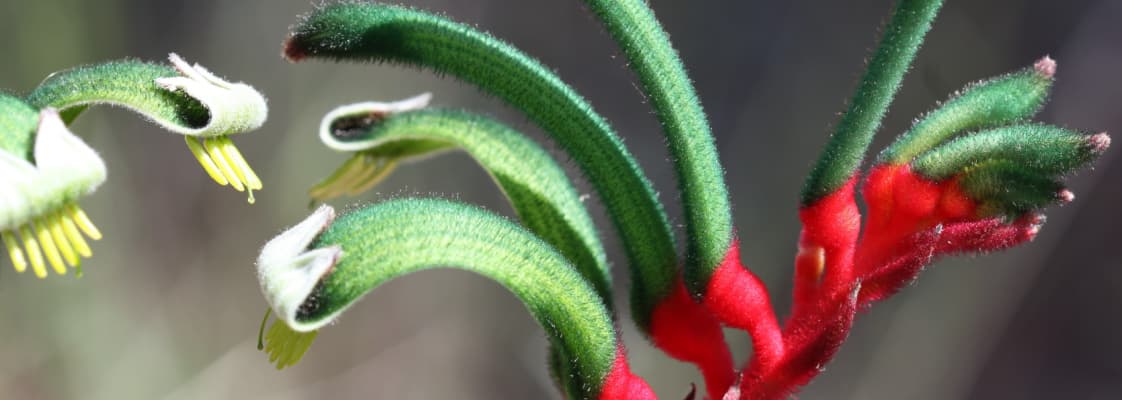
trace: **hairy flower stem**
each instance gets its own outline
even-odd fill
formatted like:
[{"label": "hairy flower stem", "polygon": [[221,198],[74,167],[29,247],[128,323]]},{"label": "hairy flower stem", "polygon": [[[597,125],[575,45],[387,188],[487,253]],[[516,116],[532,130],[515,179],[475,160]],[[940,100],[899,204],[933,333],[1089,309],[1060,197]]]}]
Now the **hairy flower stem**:
[{"label": "hairy flower stem", "polygon": [[942,7],[943,0],[899,0],[888,24],[884,29],[883,36],[854,94],[822,153],[809,175],[801,193],[801,206],[808,206],[843,186],[857,171],[869,145],[916,54],[938,11]]},{"label": "hairy flower stem", "polygon": [[722,170],[708,121],[690,79],[669,38],[646,3],[641,0],[586,0],[592,11],[597,14],[627,56],[631,68],[635,71],[662,125],[677,172],[685,211],[687,254],[685,275],[687,287],[697,295],[704,293],[706,282],[727,253],[733,238],[731,210]]},{"label": "hairy flower stem", "polygon": [[[691,293],[699,297],[704,296],[712,276],[728,255],[731,247],[735,247],[728,194],[718,156],[706,116],[684,67],[665,32],[646,3],[639,0],[586,0],[591,9],[602,21],[627,56],[662,125],[676,169],[685,214],[687,251],[682,282]],[[710,398],[719,399],[735,379],[731,358],[716,321],[705,308],[686,304],[690,300],[675,294],[660,302],[659,308],[673,309],[676,323],[661,324],[650,331],[655,344],[674,357],[697,364],[703,373]],[[693,337],[677,331],[683,329],[707,333],[710,337]],[[691,320],[690,324],[681,324],[684,319]]]},{"label": "hairy flower stem", "polygon": [[400,7],[357,3],[329,5],[314,12],[298,24],[284,46],[284,54],[289,60],[297,61],[310,57],[352,61],[385,61],[425,67],[463,79],[513,105],[544,129],[576,162],[600,195],[622,239],[631,267],[633,316],[642,330],[648,331],[653,307],[670,293],[677,266],[677,257],[668,221],[651,185],[606,121],[580,96],[546,67],[508,44],[462,24],[434,15]]},{"label": "hairy flower stem", "polygon": [[[329,323],[364,295],[387,281],[416,271],[438,267],[450,267],[475,272],[502,284],[521,300],[545,330],[567,376],[565,392],[571,399],[654,399],[653,394],[644,382],[630,372],[610,316],[599,297],[561,254],[521,227],[499,216],[471,206],[435,199],[399,199],[360,209],[331,221],[330,212],[324,217],[312,216],[314,225],[325,224],[318,235],[314,229],[301,236],[312,240],[309,246],[301,240],[289,241],[284,233],[264,248],[258,266],[263,288],[273,303],[277,316],[296,331],[313,331]],[[328,252],[322,263],[304,264],[295,261],[303,258],[274,257],[301,252]],[[310,288],[302,297],[292,288]],[[635,396],[634,388],[641,388],[641,396]],[[299,271],[319,271],[320,276]]]},{"label": "hairy flower stem", "polygon": [[[354,150],[358,164],[396,163],[430,156],[435,153],[461,149],[474,158],[492,177],[509,200],[522,223],[529,229],[566,256],[604,300],[605,305],[611,308],[611,282],[606,255],[590,216],[561,168],[546,151],[524,135],[492,119],[465,111],[430,109],[392,113],[370,118],[373,103],[360,103],[340,107],[325,117],[321,133],[330,148]],[[369,185],[361,178],[347,179],[348,175],[363,175],[362,171],[350,174],[352,162],[347,162],[336,175],[317,187],[329,190],[337,186],[336,181],[350,181],[361,186]]]},{"label": "hairy flower stem", "polygon": [[266,120],[267,108],[265,97],[245,83],[232,83],[220,78],[198,64],[191,65],[174,53],[169,56],[170,65],[124,60],[80,67],[52,74],[26,97],[29,103],[39,108],[50,107],[58,109],[68,123],[90,106],[104,104],[122,106],[138,113],[166,130],[184,135],[187,145],[211,178],[221,185],[230,185],[238,191],[248,191],[249,203],[254,202],[253,191],[262,189],[262,182],[227,136],[257,129]]}]

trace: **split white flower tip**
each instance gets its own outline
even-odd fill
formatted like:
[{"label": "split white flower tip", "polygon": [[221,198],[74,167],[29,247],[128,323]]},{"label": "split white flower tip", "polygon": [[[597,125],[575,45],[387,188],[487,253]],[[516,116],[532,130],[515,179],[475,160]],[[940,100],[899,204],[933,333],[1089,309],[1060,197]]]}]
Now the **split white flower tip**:
[{"label": "split white flower tip", "polygon": [[209,112],[211,117],[205,127],[166,127],[171,130],[186,135],[210,137],[227,135],[255,130],[264,124],[268,113],[267,103],[263,95],[251,86],[242,82],[230,82],[216,75],[197,63],[192,65],[175,53],[170,53],[168,60],[182,76],[156,78],[155,83],[166,90],[175,91],[180,90],[203,104]]},{"label": "split white flower tip", "polygon": [[277,316],[296,331],[305,332],[317,329],[330,321],[323,321],[313,325],[305,324],[296,321],[297,312],[312,293],[321,279],[330,272],[344,252],[337,246],[308,250],[308,246],[331,224],[335,217],[335,210],[331,207],[324,204],[303,221],[281,233],[264,246],[257,261],[257,273],[263,294]]}]

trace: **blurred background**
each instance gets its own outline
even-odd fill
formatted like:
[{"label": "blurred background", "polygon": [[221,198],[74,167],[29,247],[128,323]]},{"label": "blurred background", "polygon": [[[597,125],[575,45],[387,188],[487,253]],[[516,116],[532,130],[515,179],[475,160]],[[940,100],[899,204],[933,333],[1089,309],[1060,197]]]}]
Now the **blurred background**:
[{"label": "blurred background", "polygon": [[[394,100],[431,90],[437,106],[465,108],[489,114],[539,138],[543,136],[524,117],[466,85],[411,68],[314,62],[292,65],[279,58],[280,43],[298,16],[314,8],[308,0],[238,1],[49,0],[0,2],[0,88],[24,94],[54,70],[128,57],[159,61],[173,51],[234,81],[250,82],[270,99],[270,119],[260,131],[233,138],[266,183],[255,206],[246,205],[245,195],[211,183],[178,138],[121,109],[98,108],[84,114],[72,128],[104,156],[111,175],[106,184],[82,204],[105,234],[81,279],[54,276],[44,281],[13,273],[6,258],[0,262],[0,399],[293,399],[318,398],[439,399],[519,399],[558,398],[545,372],[545,338],[521,305],[499,286],[467,272],[431,270],[394,281],[377,290],[321,335],[301,364],[278,373],[254,347],[258,325],[265,308],[252,267],[261,244],[308,214],[306,190],[345,159],[320,145],[314,133],[321,116],[335,105],[366,100]],[[1122,398],[1122,255],[1122,157],[1116,148],[1069,182],[1077,197],[1075,203],[1048,211],[1049,221],[1035,243],[1001,254],[940,261],[905,292],[861,315],[847,344],[801,399]],[[746,261],[768,284],[781,314],[786,313],[798,225],[796,214],[798,188],[855,83],[890,8],[890,1],[651,1],[681,53],[709,114],[728,180]],[[968,82],[1021,68],[1049,53],[1060,67],[1052,100],[1038,120],[1084,130],[1122,132],[1122,2],[1115,0],[1033,1],[948,1],[889,114],[874,150],[908,127],[912,119]],[[682,220],[671,167],[657,123],[624,66],[620,52],[580,2],[540,0],[414,0],[407,3],[476,25],[509,41],[553,68],[612,122],[658,188],[678,229]],[[343,207],[410,195],[452,197],[510,215],[510,208],[489,178],[464,154],[451,154],[400,169],[375,191],[334,203]],[[651,350],[624,315],[620,317],[634,368],[666,399],[681,398],[700,377],[687,367]],[[616,269],[617,300],[623,305],[628,291],[623,256],[609,225],[600,225]],[[748,357],[747,335],[728,332],[739,361]],[[602,206],[592,205],[595,218],[605,222]]]}]

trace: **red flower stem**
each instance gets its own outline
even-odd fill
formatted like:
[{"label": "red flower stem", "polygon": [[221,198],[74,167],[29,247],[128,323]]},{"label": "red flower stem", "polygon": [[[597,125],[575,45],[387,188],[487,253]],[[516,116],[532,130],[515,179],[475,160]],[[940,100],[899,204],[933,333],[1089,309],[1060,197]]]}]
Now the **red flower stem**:
[{"label": "red flower stem", "polygon": [[792,319],[797,318],[807,312],[809,307],[819,299],[823,290],[828,291],[846,287],[851,284],[855,276],[853,269],[854,248],[861,228],[861,216],[856,204],[854,196],[857,178],[855,174],[836,191],[801,209],[799,215],[803,225],[799,243],[799,253],[796,257],[796,265]]},{"label": "red flower stem", "polygon": [[601,389],[599,400],[657,400],[657,396],[644,379],[631,372],[626,356],[626,351],[620,344],[610,372],[606,378]]},{"label": "red flower stem", "polygon": [[710,399],[720,399],[728,388],[734,385],[736,374],[732,357],[719,322],[705,307],[694,300],[689,294],[682,280],[678,279],[673,286],[671,294],[654,308],[651,318],[650,335],[654,345],[672,357],[696,365],[704,377],[708,394]]},{"label": "red flower stem", "polygon": [[702,302],[717,319],[729,326],[747,331],[753,340],[753,360],[770,366],[779,362],[783,358],[784,342],[766,287],[761,280],[741,263],[738,240],[734,239],[724,259],[710,279]]}]

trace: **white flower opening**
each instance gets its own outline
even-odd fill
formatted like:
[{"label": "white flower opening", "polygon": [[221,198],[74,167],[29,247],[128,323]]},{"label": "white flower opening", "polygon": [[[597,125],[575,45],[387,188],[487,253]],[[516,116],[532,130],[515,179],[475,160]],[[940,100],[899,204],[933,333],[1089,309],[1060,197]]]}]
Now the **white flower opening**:
[{"label": "white flower opening", "polygon": [[34,163],[4,151],[0,151],[0,176],[5,177],[0,183],[0,235],[17,272],[24,272],[29,266],[39,278],[46,278],[48,263],[59,275],[67,273],[66,266],[79,267],[81,257],[90,257],[92,253],[82,234],[94,240],[100,239],[101,233],[76,204],[77,199],[94,191],[106,178],[107,173],[105,164],[95,151],[67,129],[56,110],[47,107],[40,112],[33,150]]},{"label": "white flower opening", "polygon": [[253,191],[262,189],[262,182],[242,156],[227,135],[254,130],[260,127],[266,119],[268,111],[265,98],[252,87],[242,82],[232,83],[217,76],[199,64],[191,65],[175,53],[170,53],[169,60],[182,76],[159,78],[154,81],[163,88],[170,91],[180,90],[204,105],[210,117],[206,125],[199,127],[193,127],[161,123],[166,129],[186,135],[185,140],[190,150],[211,178],[220,185],[229,185],[238,191],[248,191],[248,202],[254,203]]},{"label": "white flower opening", "polygon": [[283,321],[296,332],[310,332],[330,322],[330,319],[309,323],[301,323],[296,320],[297,312],[311,294],[323,276],[329,273],[343,253],[342,249],[337,246],[308,250],[309,246],[315,238],[327,228],[335,218],[335,211],[331,206],[323,205],[302,222],[286,230],[267,243],[262,249],[257,261],[257,275],[263,294],[277,318]]}]

